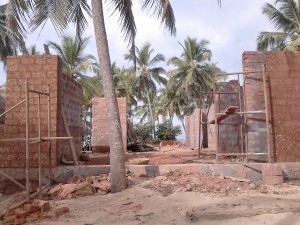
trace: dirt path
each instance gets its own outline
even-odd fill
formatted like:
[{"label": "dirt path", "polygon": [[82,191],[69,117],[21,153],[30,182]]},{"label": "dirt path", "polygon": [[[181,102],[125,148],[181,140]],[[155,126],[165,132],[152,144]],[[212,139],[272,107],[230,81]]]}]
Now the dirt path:
[{"label": "dirt path", "polygon": [[272,225],[300,225],[300,191],[299,187],[293,186],[282,188],[268,187],[268,193],[261,193],[256,190],[243,190],[230,193],[218,193],[184,192],[176,192],[165,197],[158,191],[143,188],[143,183],[128,189],[121,193],[104,195],[97,195],[66,200],[50,202],[55,206],[68,206],[70,209],[70,213],[57,219],[51,219],[40,221],[28,224],[51,225],[63,225],[67,224],[78,225],[119,225],[117,224],[128,225],[148,224],[154,225],[158,224],[163,225],[201,224],[206,225],[241,225],[259,224]]}]

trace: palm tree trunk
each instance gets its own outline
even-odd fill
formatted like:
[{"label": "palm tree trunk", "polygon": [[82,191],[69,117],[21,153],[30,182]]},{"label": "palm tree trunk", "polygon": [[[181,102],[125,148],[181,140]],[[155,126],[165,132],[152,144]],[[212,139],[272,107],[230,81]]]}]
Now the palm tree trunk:
[{"label": "palm tree trunk", "polygon": [[146,91],[147,96],[149,111],[150,111],[151,123],[153,131],[153,137],[155,140],[156,136],[155,127],[154,121],[154,118],[152,108],[150,99],[149,94],[149,92],[147,88]]},{"label": "palm tree trunk", "polygon": [[101,71],[101,75],[104,89],[104,96],[106,100],[110,129],[110,161],[111,183],[111,188],[112,192],[118,192],[124,190],[127,186],[125,166],[125,161],[121,126],[119,113],[117,99],[113,77],[110,58],[107,38],[104,20],[102,0],[92,0],[92,11],[95,33],[97,49]]}]

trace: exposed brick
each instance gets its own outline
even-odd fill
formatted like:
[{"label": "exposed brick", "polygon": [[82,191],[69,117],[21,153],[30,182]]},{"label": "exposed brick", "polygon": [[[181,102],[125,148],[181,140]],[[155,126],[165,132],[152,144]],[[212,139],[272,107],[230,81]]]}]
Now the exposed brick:
[{"label": "exposed brick", "polygon": [[[110,127],[108,121],[107,106],[104,98],[94,98],[92,101],[92,108],[93,106],[92,114],[93,112],[92,119],[93,128],[92,133],[93,133],[92,140],[92,146],[94,151],[109,151],[110,141]],[[118,104],[120,116],[122,132],[123,140],[124,151],[126,151],[127,147],[127,117],[126,98],[118,98]]]},{"label": "exposed brick", "polygon": [[[80,154],[81,126],[81,113],[82,89],[78,83],[62,74],[62,68],[61,61],[58,56],[20,56],[16,57],[8,57],[7,68],[6,97],[5,95],[5,107],[10,108],[24,99],[25,95],[25,82],[27,76],[30,89],[46,92],[50,83],[51,99],[51,136],[55,137],[60,136],[67,136],[64,128],[61,114],[61,107],[65,101],[70,107],[65,109],[65,113],[69,123],[71,134],[74,138],[75,145],[78,155]],[[5,126],[0,129],[2,138],[12,138],[25,137],[25,103],[5,116]],[[0,167],[8,167],[15,168],[24,167],[25,161],[25,147],[24,142],[11,144],[2,142],[0,145],[0,156],[4,148],[8,148],[9,152],[5,154],[5,157],[0,158]],[[62,153],[67,160],[73,160],[68,141],[52,141],[51,150],[52,155],[51,160],[51,166],[57,166],[61,161]],[[30,137],[38,137],[38,118],[37,113],[38,99],[36,94],[30,94],[30,98],[29,102],[30,106],[29,110],[30,114],[29,119],[30,124],[29,129],[30,133]],[[47,97],[41,95],[41,126],[42,136],[48,136],[47,120],[48,116],[47,101]],[[38,145],[30,145],[30,166],[38,166]],[[48,167],[47,143],[42,143],[42,150],[46,153],[42,157],[42,167]],[[0,104],[0,114],[1,112],[1,102]]]}]

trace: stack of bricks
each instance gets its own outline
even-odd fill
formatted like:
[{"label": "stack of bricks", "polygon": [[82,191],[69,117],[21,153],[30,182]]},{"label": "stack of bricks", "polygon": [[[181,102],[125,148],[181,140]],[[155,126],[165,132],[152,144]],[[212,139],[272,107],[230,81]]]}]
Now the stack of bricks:
[{"label": "stack of bricks", "polygon": [[[81,129],[81,110],[82,90],[80,85],[62,74],[62,63],[58,56],[23,56],[19,57],[8,57],[7,66],[6,99],[6,109],[8,109],[25,99],[25,82],[28,77],[29,89],[47,93],[48,85],[50,85],[51,99],[50,113],[51,123],[51,137],[67,136],[63,124],[61,113],[62,105],[64,105],[64,109],[67,119],[70,124],[71,134],[74,138],[75,147],[78,154],[80,153]],[[0,167],[5,168],[21,168],[25,166],[25,141],[0,142]],[[8,113],[5,118],[5,124],[1,130],[1,138],[25,138],[26,127],[25,120],[25,104],[22,105]],[[72,160],[70,147],[67,148],[65,142],[60,140],[55,140],[51,142],[51,167],[59,166],[63,153],[66,160]],[[29,130],[30,138],[38,137],[38,96],[30,92],[29,109]],[[48,136],[48,103],[47,96],[41,96],[41,136]],[[38,145],[33,143],[30,147],[30,156],[29,154],[30,167],[38,167]],[[48,147],[48,143],[44,141],[41,145],[41,161],[42,167],[49,167]]]},{"label": "stack of bricks", "polygon": [[[104,98],[93,98],[92,103],[92,125],[93,123],[92,132],[92,144],[93,152],[108,152],[110,149],[110,127],[109,122],[106,102]],[[123,143],[125,153],[127,149],[127,113],[126,98],[118,98],[118,105],[120,117],[122,131]]]}]

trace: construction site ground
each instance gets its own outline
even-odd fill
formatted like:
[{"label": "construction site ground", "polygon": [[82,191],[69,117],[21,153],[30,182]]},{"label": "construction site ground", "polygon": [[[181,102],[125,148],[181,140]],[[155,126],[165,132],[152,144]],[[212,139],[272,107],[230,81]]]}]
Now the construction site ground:
[{"label": "construction site ground", "polygon": [[[49,200],[51,207],[65,207],[69,208],[69,213],[59,217],[44,216],[26,224],[51,225],[63,225],[67,224],[78,225],[115,225],[119,224],[130,225],[147,224],[151,225],[158,224],[174,225],[191,224],[217,225],[240,224],[246,225],[254,224],[279,225],[284,224],[293,225],[300,224],[300,188],[296,181],[277,186],[256,185],[253,183],[235,181],[222,176],[210,175],[203,175],[195,173],[176,171],[165,175],[154,178],[142,177],[137,177],[133,174],[128,175],[130,187],[126,190],[120,193],[112,194],[95,193],[90,196],[85,196],[73,195],[72,198],[59,200],[55,198]],[[3,195],[0,199],[0,212],[6,207],[21,200],[25,193],[16,193],[13,195]]]},{"label": "construction site ground", "polygon": [[[125,156],[126,163],[130,164],[129,160],[141,158],[142,159],[146,158],[150,160],[148,164],[151,165],[157,165],[180,164],[203,163],[215,163],[215,155],[213,149],[205,149],[201,150],[200,158],[198,158],[198,149],[192,149],[182,146],[167,146],[169,145],[162,147],[157,146],[153,146],[153,151],[141,152],[128,152]],[[83,164],[88,165],[109,165],[109,153],[93,153],[89,155],[89,160]],[[238,159],[232,158],[227,158],[225,159],[221,159],[220,163],[221,162],[235,161]]]},{"label": "construction site ground", "polygon": [[[206,225],[248,225],[252,224],[279,225],[300,225],[300,182],[296,180],[287,180],[281,185],[272,186],[246,180],[214,174],[202,174],[198,172],[177,170],[155,177],[135,174],[127,170],[127,176],[129,188],[122,192],[113,194],[104,192],[95,188],[90,191],[78,192],[75,187],[73,192],[63,197],[49,195],[50,191],[42,194],[39,198],[50,202],[51,208],[58,208],[67,207],[69,212],[61,216],[53,216],[51,214],[39,215],[25,223],[35,225],[63,225],[67,224],[78,225],[136,225],[140,224],[163,225],[201,224]],[[214,155],[208,151],[198,159],[196,150],[167,146],[153,152],[131,153],[126,154],[126,161],[138,158],[150,158],[149,164],[159,165],[166,164],[187,164],[203,162],[213,163]],[[17,188],[13,188],[14,184],[9,181],[0,183],[0,216],[4,214],[7,208],[25,199],[26,195]],[[109,161],[109,154],[95,153],[90,155],[87,165],[94,165],[98,162],[105,166]],[[83,186],[82,184],[91,182],[95,177],[82,176],[72,178],[64,184],[55,185],[66,185]],[[227,161],[238,160],[234,158],[228,158]]]}]

